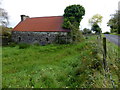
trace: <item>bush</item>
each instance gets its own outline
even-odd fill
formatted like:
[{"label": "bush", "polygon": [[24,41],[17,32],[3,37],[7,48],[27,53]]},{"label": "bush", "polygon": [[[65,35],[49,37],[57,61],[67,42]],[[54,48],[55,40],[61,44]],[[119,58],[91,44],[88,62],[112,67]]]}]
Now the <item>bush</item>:
[{"label": "bush", "polygon": [[12,42],[8,45],[11,47],[15,47],[16,45],[16,43],[14,42]]},{"label": "bush", "polygon": [[20,43],[19,45],[19,49],[24,49],[29,47],[31,45],[24,43]]},{"label": "bush", "polygon": [[102,34],[110,34],[110,32],[105,32]]},{"label": "bush", "polygon": [[5,46],[9,45],[10,42],[11,44],[11,38],[3,37],[2,38],[2,45]]},{"label": "bush", "polygon": [[101,60],[95,59],[93,61],[92,59],[91,67],[92,69],[96,69],[99,70],[102,68],[102,64]]},{"label": "bush", "polygon": [[32,45],[39,46],[41,45],[39,43],[35,43]]},{"label": "bush", "polygon": [[38,41],[34,41],[33,44],[33,45],[37,46],[41,46],[40,45]]}]

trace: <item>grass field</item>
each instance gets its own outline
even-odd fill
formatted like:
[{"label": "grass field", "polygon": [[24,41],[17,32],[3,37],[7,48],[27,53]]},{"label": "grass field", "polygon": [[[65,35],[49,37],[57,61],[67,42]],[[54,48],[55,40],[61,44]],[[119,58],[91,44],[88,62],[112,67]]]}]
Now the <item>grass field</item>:
[{"label": "grass field", "polygon": [[[28,46],[24,49],[20,48],[20,45],[3,47],[2,50],[3,50],[2,57],[2,74],[3,74],[2,78],[2,82],[3,88],[79,88],[103,88],[108,87],[106,88],[111,88],[113,87],[110,82],[105,83],[107,82],[104,81],[109,81],[108,77],[107,79],[104,78],[104,74],[102,66],[102,61],[101,56],[99,53],[99,49],[96,42],[97,42],[96,37],[97,36],[92,36],[90,37],[84,41],[78,44],[57,45],[52,45],[40,46],[34,45]],[[119,83],[118,82],[118,72],[115,72],[111,74],[113,74],[116,87],[118,87]],[[115,62],[112,63],[118,68],[118,64]],[[116,55],[115,58],[117,57]],[[113,70],[115,69],[110,69]]]}]

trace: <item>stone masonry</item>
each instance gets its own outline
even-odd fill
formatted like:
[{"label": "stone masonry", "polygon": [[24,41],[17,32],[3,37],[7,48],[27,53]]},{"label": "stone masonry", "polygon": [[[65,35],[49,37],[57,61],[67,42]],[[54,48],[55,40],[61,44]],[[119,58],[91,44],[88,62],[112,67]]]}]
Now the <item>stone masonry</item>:
[{"label": "stone masonry", "polygon": [[23,32],[19,31],[12,31],[12,39],[14,42],[21,43],[25,43],[32,44],[36,43],[42,45],[50,44],[56,42],[57,39],[58,41],[57,37],[58,39],[58,35],[62,38],[60,39],[66,40],[67,36],[67,32],[30,32],[24,31],[26,32],[21,31]]}]

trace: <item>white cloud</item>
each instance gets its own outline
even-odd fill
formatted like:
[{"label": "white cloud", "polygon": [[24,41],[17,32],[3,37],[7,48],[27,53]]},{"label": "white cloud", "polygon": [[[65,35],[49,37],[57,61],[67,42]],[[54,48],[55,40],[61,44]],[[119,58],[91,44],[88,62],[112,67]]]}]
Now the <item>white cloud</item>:
[{"label": "white cloud", "polygon": [[48,16],[56,16],[63,15],[64,11],[64,10],[66,7],[66,6],[74,4],[81,4],[84,8],[85,6],[86,13],[83,20],[82,19],[81,25],[82,29],[86,27],[90,27],[88,25],[88,19],[90,19],[94,14],[98,14],[97,13],[102,15],[103,17],[103,24],[102,22],[101,26],[104,32],[105,31],[110,29],[108,27],[107,29],[107,24],[106,24],[107,22],[110,18],[110,14],[113,14],[118,8],[118,1],[120,0],[3,0],[2,5],[2,7],[6,9],[8,11],[10,19],[10,25],[8,25],[13,27],[19,23],[20,19],[20,15],[23,14],[27,15],[31,17],[35,17]]}]

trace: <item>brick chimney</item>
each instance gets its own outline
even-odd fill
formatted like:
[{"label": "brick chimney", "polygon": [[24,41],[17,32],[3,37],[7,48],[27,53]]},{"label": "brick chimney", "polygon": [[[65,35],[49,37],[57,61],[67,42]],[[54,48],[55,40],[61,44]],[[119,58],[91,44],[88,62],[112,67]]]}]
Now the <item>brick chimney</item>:
[{"label": "brick chimney", "polygon": [[29,18],[29,16],[23,15],[21,15],[21,21],[23,21],[28,18]]}]

